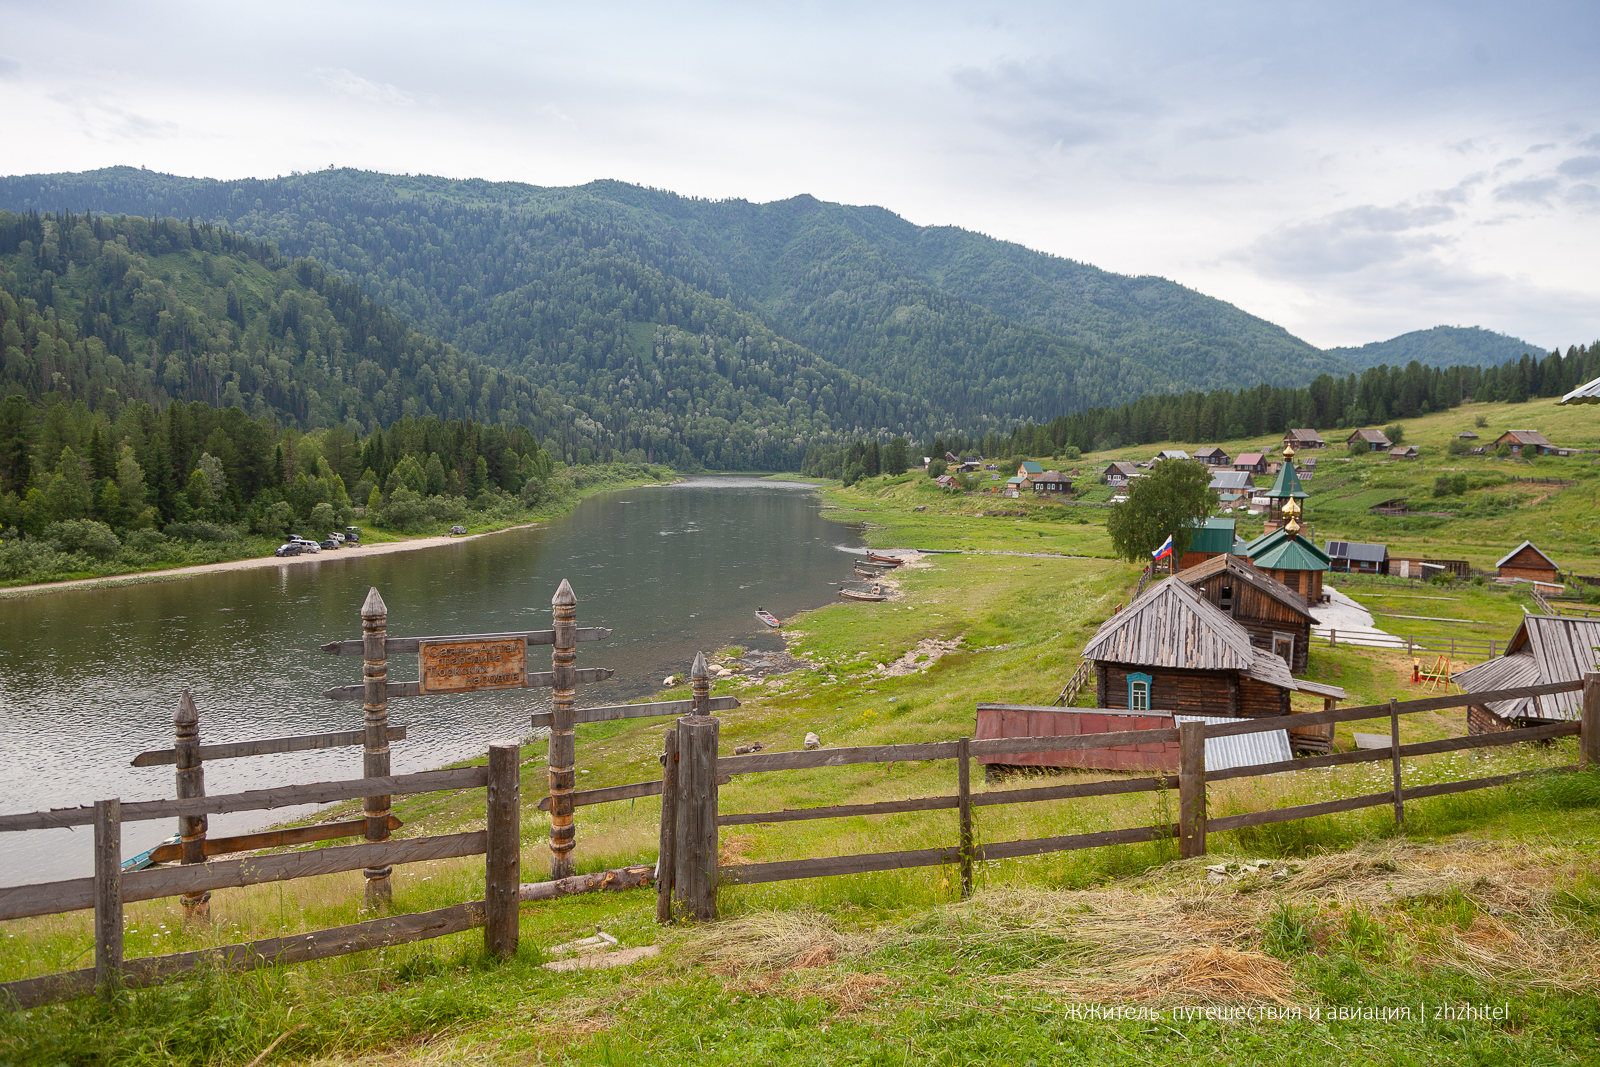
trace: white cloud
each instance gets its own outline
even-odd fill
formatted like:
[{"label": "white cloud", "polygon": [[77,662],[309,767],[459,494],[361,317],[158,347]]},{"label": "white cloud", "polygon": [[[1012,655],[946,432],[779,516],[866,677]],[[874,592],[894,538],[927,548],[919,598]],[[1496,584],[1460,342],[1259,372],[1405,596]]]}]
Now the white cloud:
[{"label": "white cloud", "polygon": [[370,80],[344,68],[318,68],[312,72],[312,76],[326,87],[343,96],[363,103],[387,106],[402,106],[417,103],[414,97],[389,83]]}]

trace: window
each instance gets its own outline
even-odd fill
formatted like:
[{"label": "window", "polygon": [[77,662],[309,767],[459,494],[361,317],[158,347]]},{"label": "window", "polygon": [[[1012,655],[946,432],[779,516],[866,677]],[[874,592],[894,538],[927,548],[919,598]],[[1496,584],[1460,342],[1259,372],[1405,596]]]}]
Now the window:
[{"label": "window", "polygon": [[1149,710],[1151,706],[1151,692],[1152,676],[1142,673],[1129,673],[1128,678],[1128,710]]},{"label": "window", "polygon": [[1282,657],[1292,670],[1293,665],[1294,645],[1294,635],[1274,631],[1273,636],[1273,653]]}]

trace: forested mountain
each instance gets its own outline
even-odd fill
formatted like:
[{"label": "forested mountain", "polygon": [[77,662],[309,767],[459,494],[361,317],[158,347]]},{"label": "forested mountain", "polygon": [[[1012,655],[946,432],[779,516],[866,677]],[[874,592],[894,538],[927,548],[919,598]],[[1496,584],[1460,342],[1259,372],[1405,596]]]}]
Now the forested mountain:
[{"label": "forested mountain", "polygon": [[[267,180],[217,182],[114,167],[91,173],[0,178],[0,207],[191,217],[226,223],[295,255],[311,256],[355,282],[424,331],[508,370],[542,381],[575,368],[620,367],[653,353],[656,326],[675,327],[704,337],[703,346],[749,364],[783,340],[884,389],[841,415],[865,429],[915,433],[941,424],[981,432],[1143,394],[1263,381],[1291,385],[1348,367],[1268,322],[1159,278],[1127,278],[950,227],[917,227],[881,208],[840,206],[803,196],[772,204],[698,200],[610,181],[563,189],[338,170]],[[799,401],[825,400],[813,382]]]},{"label": "forested mountain", "polygon": [[1373,367],[1385,364],[1401,368],[1414,360],[1425,366],[1439,367],[1458,366],[1496,366],[1528,354],[1541,359],[1543,354],[1540,348],[1513,337],[1477,327],[1438,326],[1431,329],[1409,332],[1386,341],[1370,343],[1362,346],[1329,349],[1327,354],[1347,361],[1359,368]]},{"label": "forested mountain", "polygon": [[417,330],[312,259],[285,260],[273,247],[213,225],[124,217],[0,213],[0,394],[17,393],[42,406],[60,398],[115,415],[122,404],[138,398],[159,409],[173,399],[241,409],[252,418],[268,416],[305,429],[341,424],[362,433],[409,415],[522,424],[570,463],[617,459],[726,468],[792,469],[811,440],[929,419],[928,408],[830,365],[744,314],[656,273],[643,285],[674,309],[671,326],[631,320],[618,308],[603,316],[570,300],[575,329],[551,332],[552,359],[501,370]]}]

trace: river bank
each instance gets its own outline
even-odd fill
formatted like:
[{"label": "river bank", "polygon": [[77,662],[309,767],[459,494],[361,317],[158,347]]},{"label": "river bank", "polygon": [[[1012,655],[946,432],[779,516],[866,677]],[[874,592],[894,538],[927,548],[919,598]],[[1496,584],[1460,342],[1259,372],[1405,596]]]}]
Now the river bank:
[{"label": "river bank", "polygon": [[209,574],[274,567],[315,567],[322,564],[463,543],[498,533],[533,527],[570,513],[585,499],[603,491],[669,485],[682,480],[680,476],[662,482],[658,471],[646,479],[613,478],[588,486],[555,503],[528,511],[538,518],[499,524],[491,523],[465,535],[434,535],[412,536],[363,525],[363,542],[358,546],[291,557],[255,556],[217,562],[6,587],[0,587],[0,601],[75,589],[115,587],[173,581]]}]

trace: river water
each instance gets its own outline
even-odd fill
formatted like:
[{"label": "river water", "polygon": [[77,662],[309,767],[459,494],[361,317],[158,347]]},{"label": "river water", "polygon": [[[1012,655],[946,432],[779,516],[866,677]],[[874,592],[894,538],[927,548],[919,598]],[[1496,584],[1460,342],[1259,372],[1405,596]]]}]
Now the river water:
[{"label": "river water", "polygon": [[[155,584],[61,592],[0,603],[0,813],[79,805],[114,796],[129,801],[173,796],[173,767],[132,768],[133,755],[172,745],[172,718],[182,686],[189,685],[200,711],[202,744],[362,727],[361,703],[323,699],[324,688],[361,682],[361,659],[326,655],[319,644],[360,636],[359,608],[370,586],[380,589],[392,637],[549,628],[550,600],[563,577],[578,597],[578,625],[610,627],[611,639],[579,645],[578,665],[614,667],[612,680],[579,687],[579,706],[618,702],[657,690],[666,674],[685,674],[695,652],[727,646],[780,647],[752,613],[761,606],[781,617],[834,600],[837,583],[852,578],[847,550],[861,545],[853,530],[822,519],[817,495],[801,484],[706,476],[671,486],[612,491],[586,499],[569,515],[543,526],[423,550],[362,557],[360,548],[321,553],[313,563],[224,572]],[[489,693],[390,700],[390,722],[408,727],[408,737],[391,745],[394,774],[430,769],[530,733],[529,712],[549,710],[548,690],[505,690]],[[204,766],[208,794],[361,776],[361,748],[216,760]],[[91,828],[0,833],[0,886],[92,874]],[[165,820],[124,824],[124,854],[129,857],[171,836],[174,823]],[[294,814],[283,810],[211,816],[213,836],[260,828]],[[390,680],[415,678],[415,655],[391,658]],[[548,647],[530,648],[529,671],[544,670]]]}]

